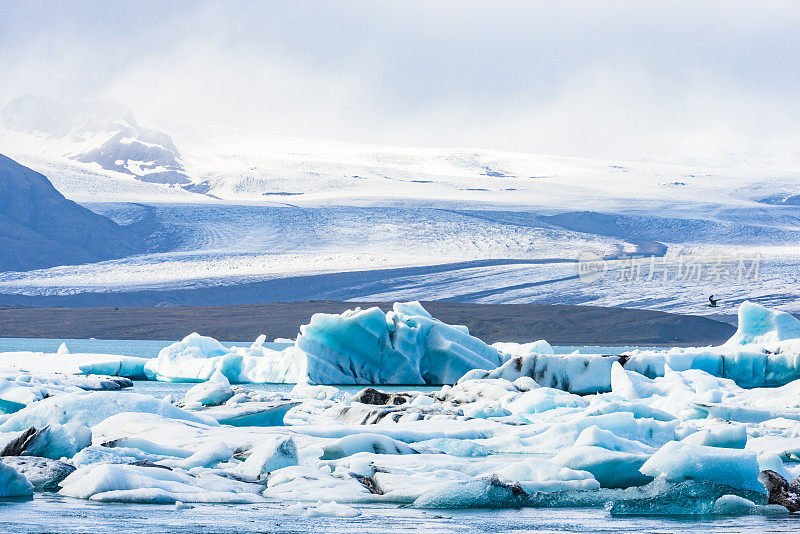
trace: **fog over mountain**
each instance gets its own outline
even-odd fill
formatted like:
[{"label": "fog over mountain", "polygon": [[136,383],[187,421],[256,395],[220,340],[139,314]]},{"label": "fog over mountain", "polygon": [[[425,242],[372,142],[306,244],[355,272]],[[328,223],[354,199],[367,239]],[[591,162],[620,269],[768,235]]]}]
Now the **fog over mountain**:
[{"label": "fog over mountain", "polygon": [[128,174],[147,182],[171,184],[186,184],[190,182],[185,174],[180,154],[169,135],[164,132],[140,126],[129,109],[121,103],[109,101],[66,103],[42,96],[26,95],[13,99],[0,109],[0,123],[10,130],[56,139],[61,139],[84,146],[71,158],[87,163],[97,163],[104,169]]},{"label": "fog over mountain", "polygon": [[800,10],[794,2],[771,0],[756,3],[743,1],[607,2],[478,1],[336,2],[254,2],[213,0],[157,2],[125,0],[107,3],[68,0],[61,2],[16,2],[0,16],[0,71],[5,74],[0,103],[29,92],[67,101],[117,100],[128,104],[142,123],[164,128],[164,123],[208,124],[278,135],[400,146],[485,148],[577,156],[631,158],[652,155],[673,162],[721,152],[727,154],[797,153],[800,130],[798,50],[800,46]]}]

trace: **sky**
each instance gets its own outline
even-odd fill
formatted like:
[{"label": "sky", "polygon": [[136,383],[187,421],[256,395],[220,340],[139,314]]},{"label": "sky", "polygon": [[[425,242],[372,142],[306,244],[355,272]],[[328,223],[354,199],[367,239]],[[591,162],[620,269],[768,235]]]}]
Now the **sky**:
[{"label": "sky", "polygon": [[690,152],[800,153],[800,3],[787,1],[523,1],[265,1],[69,1],[3,0],[0,4],[0,103],[29,92],[71,101],[118,100],[129,106],[141,123],[209,124],[281,135],[389,145],[488,148],[598,157],[666,150]]}]

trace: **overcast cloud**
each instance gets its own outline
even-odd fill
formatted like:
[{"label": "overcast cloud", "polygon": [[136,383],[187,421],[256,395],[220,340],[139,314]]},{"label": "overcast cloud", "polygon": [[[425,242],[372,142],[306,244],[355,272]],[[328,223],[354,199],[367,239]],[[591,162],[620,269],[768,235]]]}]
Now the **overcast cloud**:
[{"label": "overcast cloud", "polygon": [[690,148],[699,151],[800,151],[800,5],[795,2],[639,2],[505,2],[501,1],[345,2],[227,2],[133,1],[36,2],[4,0],[0,7],[0,102],[28,92],[66,99],[117,99],[129,105],[142,122],[160,120],[224,125],[283,135],[414,146],[467,146],[595,156],[627,154],[666,147]]}]

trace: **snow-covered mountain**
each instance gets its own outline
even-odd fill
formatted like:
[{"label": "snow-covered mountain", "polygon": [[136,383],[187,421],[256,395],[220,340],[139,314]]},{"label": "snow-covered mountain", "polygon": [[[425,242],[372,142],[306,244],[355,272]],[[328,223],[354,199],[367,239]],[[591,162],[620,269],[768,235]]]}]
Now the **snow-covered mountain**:
[{"label": "snow-covered mountain", "polygon": [[85,163],[96,164],[103,169],[129,175],[142,181],[168,184],[191,184],[184,171],[180,153],[168,133],[140,126],[130,111],[124,105],[114,102],[99,102],[68,104],[44,97],[28,95],[16,98],[5,105],[0,112],[0,120],[5,128],[37,138],[63,142],[51,149],[51,156],[68,158]]}]

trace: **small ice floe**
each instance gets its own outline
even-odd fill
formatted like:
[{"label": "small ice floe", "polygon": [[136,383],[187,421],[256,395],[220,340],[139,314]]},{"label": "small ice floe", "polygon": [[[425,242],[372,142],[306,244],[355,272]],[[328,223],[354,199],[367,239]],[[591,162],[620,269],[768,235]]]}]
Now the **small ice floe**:
[{"label": "small ice floe", "polygon": [[51,375],[99,375],[123,377],[131,379],[146,379],[144,368],[149,359],[145,358],[121,355],[86,353],[71,353],[63,342],[56,353],[45,353],[29,351],[7,352],[0,352],[0,358],[3,370],[13,370],[29,372],[40,376]]},{"label": "small ice floe", "polygon": [[190,421],[198,423],[217,425],[216,420],[181,409],[171,404],[147,395],[132,393],[121,394],[113,391],[98,391],[94,392],[72,392],[46,398],[30,404],[6,418],[0,425],[0,432],[23,430],[31,427],[40,428],[53,424],[66,424],[74,421],[90,427],[111,416],[125,412],[158,414],[168,418]]},{"label": "small ice floe", "polygon": [[257,401],[248,401],[234,404],[210,407],[198,412],[204,416],[213,419],[220,424],[240,427],[249,426],[282,426],[284,422],[284,417],[289,410],[300,404],[300,402],[282,401],[261,402]]},{"label": "small ice floe", "polygon": [[305,383],[297,383],[292,389],[290,393],[291,397],[310,398],[318,400],[327,400],[333,398],[339,391],[339,389],[333,386],[316,385]]},{"label": "small ice floe", "polygon": [[180,470],[120,464],[98,464],[81,467],[61,481],[60,494],[71,497],[107,502],[166,503],[196,503],[201,502],[238,504],[260,502],[264,499],[257,494],[264,488],[260,485],[245,483],[210,474],[203,476],[195,476]]},{"label": "small ice floe", "polygon": [[7,497],[27,497],[33,494],[34,488],[32,484],[21,474],[17,470],[0,460],[0,498]]},{"label": "small ice floe", "polygon": [[52,423],[38,429],[33,426],[18,432],[7,432],[0,434],[0,456],[18,456],[23,455],[54,459],[59,459],[63,457],[70,458],[78,452],[91,444],[92,434],[90,429],[78,421],[74,421],[63,424]]},{"label": "small ice floe", "polygon": [[348,518],[360,516],[362,514],[354,508],[343,504],[339,504],[335,501],[327,502],[320,500],[313,505],[306,505],[299,503],[293,504],[286,508],[286,512],[293,515],[298,515],[306,517],[343,517]]},{"label": "small ice floe", "polygon": [[213,373],[208,381],[195,385],[186,392],[183,401],[186,406],[197,404],[204,406],[216,406],[224,403],[234,396],[234,392],[228,379],[218,370]]},{"label": "small ice floe", "polygon": [[76,469],[69,463],[57,460],[32,456],[6,456],[2,458],[2,462],[6,465],[14,468],[30,482],[36,492],[51,491],[58,491],[60,482]]},{"label": "small ice floe", "polygon": [[246,459],[235,468],[235,472],[258,479],[265,478],[269,473],[285,467],[299,465],[298,451],[295,442],[291,436],[275,436],[260,443],[251,449]]},{"label": "small ice floe", "polygon": [[714,513],[718,515],[782,515],[790,512],[786,507],[777,504],[759,505],[745,498],[735,495],[724,495],[715,501],[714,506]]}]

